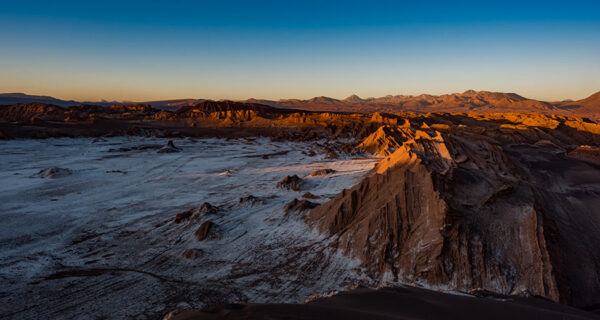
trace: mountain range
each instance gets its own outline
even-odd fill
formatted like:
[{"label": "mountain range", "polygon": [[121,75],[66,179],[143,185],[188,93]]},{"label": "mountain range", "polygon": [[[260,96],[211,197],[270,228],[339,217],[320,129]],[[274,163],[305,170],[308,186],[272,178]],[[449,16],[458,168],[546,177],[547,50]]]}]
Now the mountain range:
[{"label": "mountain range", "polygon": [[[361,113],[380,112],[416,112],[420,113],[435,112],[534,112],[570,116],[585,117],[596,121],[600,120],[600,91],[584,99],[575,101],[568,100],[549,102],[526,98],[515,93],[509,93],[468,90],[462,93],[435,95],[424,94],[420,95],[389,95],[382,97],[362,98],[356,95],[352,95],[343,100],[322,96],[304,100],[294,99],[269,100],[265,99],[248,99],[240,102],[257,103],[280,108],[299,109],[310,111],[323,111]],[[0,105],[8,105],[37,102],[62,106],[69,106],[81,104],[101,105],[105,106],[131,104],[132,102],[103,101],[95,102],[63,100],[47,96],[28,95],[23,93],[6,93],[0,95]],[[138,102],[160,109],[174,111],[182,107],[195,105],[209,99],[193,99],[180,99]]]}]

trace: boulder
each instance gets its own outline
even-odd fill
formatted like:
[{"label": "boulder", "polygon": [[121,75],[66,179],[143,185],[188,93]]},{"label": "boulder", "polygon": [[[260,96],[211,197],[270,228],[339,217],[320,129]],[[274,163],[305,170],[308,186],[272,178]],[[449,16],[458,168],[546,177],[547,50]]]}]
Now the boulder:
[{"label": "boulder", "polygon": [[288,190],[298,191],[301,189],[302,179],[297,176],[298,175],[294,175],[292,176],[288,176],[286,177],[281,181],[277,184],[277,188]]},{"label": "boulder", "polygon": [[264,205],[265,203],[265,201],[256,197],[252,195],[248,195],[250,196],[243,197],[239,199],[238,204],[240,206],[251,207],[255,205]]},{"label": "boulder", "polygon": [[321,176],[335,173],[336,171],[332,169],[328,168],[323,168],[325,169],[320,169],[316,170],[311,173],[311,176]]},{"label": "boulder", "polygon": [[51,179],[63,177],[71,174],[73,172],[69,169],[65,168],[53,167],[48,167],[50,168],[42,169],[35,175],[41,178],[47,178]]},{"label": "boulder", "polygon": [[307,192],[303,194],[302,197],[308,199],[316,199],[320,197],[309,192]]},{"label": "boulder", "polygon": [[191,209],[177,214],[174,220],[175,223],[178,224],[184,221],[189,220],[194,213],[195,211],[195,209]]},{"label": "boulder", "polygon": [[169,140],[168,143],[157,151],[159,153],[171,153],[180,152],[181,150],[181,149],[175,146],[172,140]]},{"label": "boulder", "polygon": [[217,213],[219,209],[211,204],[207,202],[204,202],[199,209],[199,213],[202,214],[212,214]]},{"label": "boulder", "polygon": [[199,241],[203,241],[210,238],[215,238],[216,236],[215,230],[216,224],[209,220],[204,222],[200,226],[195,232],[196,239]]},{"label": "boulder", "polygon": [[305,199],[299,200],[295,198],[286,205],[285,210],[286,214],[287,214],[291,211],[299,212],[303,212],[315,208],[319,205],[318,203],[314,203]]}]

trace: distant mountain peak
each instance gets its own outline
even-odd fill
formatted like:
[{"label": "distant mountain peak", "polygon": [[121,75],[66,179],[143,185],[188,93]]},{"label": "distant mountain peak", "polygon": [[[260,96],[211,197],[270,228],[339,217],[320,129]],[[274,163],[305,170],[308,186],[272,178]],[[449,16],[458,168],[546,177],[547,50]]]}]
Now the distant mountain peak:
[{"label": "distant mountain peak", "polygon": [[591,99],[589,100],[595,99],[593,100],[600,99],[600,91],[597,92],[591,95],[587,98],[585,99]]},{"label": "distant mountain peak", "polygon": [[315,97],[308,100],[309,102],[316,103],[321,103],[328,104],[335,103],[339,102],[339,100],[332,98],[324,96],[318,96],[320,97]]},{"label": "distant mountain peak", "polygon": [[358,102],[362,102],[365,100],[361,98],[358,95],[354,94],[343,100],[347,102],[352,102],[356,103]]},{"label": "distant mountain peak", "polygon": [[50,96],[36,95],[31,95],[24,93],[20,92],[17,92],[13,93],[0,93],[0,97],[2,97],[9,98],[7,97],[14,98],[22,98],[41,99],[57,99],[55,98]]}]

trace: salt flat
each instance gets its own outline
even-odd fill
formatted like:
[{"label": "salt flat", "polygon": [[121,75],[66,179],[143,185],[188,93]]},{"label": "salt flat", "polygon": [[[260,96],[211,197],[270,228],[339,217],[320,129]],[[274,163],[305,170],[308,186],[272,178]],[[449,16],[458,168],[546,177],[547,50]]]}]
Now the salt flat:
[{"label": "salt flat", "polygon": [[[167,144],[164,138],[116,137],[107,139],[68,138],[0,141],[0,260],[0,274],[3,284],[0,290],[0,317],[9,318],[47,317],[52,318],[156,318],[174,309],[191,307],[198,308],[208,304],[236,301],[269,302],[299,302],[316,293],[347,288],[363,277],[358,262],[345,257],[327,246],[327,240],[306,226],[296,211],[285,215],[284,206],[307,191],[320,197],[313,202],[322,203],[341,191],[358,183],[379,159],[360,157],[332,160],[313,142],[275,142],[265,139],[230,140],[220,139],[174,139],[181,152],[158,154],[156,147]],[[175,214],[201,206],[205,201],[219,209],[196,220],[174,223]],[[294,173],[305,180],[301,191],[277,190],[276,183]],[[215,223],[215,237],[203,241],[197,241],[193,231],[206,219]],[[71,173],[54,178],[41,178],[35,174],[49,167],[67,168]],[[323,168],[335,169],[335,174],[311,177],[310,172]],[[253,195],[258,201],[240,204],[240,198]]]}]

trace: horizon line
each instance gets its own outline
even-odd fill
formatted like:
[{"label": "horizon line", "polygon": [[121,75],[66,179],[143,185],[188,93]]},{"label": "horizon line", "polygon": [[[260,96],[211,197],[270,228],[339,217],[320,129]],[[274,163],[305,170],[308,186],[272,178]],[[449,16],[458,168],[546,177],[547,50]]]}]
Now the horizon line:
[{"label": "horizon line", "polygon": [[484,92],[510,94],[515,94],[529,100],[534,100],[544,102],[553,102],[576,101],[585,99],[597,93],[600,93],[600,89],[585,96],[577,99],[569,98],[564,98],[559,100],[553,99],[539,99],[526,96],[517,92],[482,90],[467,89],[462,92],[456,92],[437,94],[428,93],[410,94],[389,94],[381,96],[369,96],[364,98],[357,94],[351,94],[342,98],[337,98],[332,96],[322,95],[318,95],[305,98],[290,97],[286,98],[265,98],[251,97],[239,99],[227,98],[204,98],[200,97],[196,98],[192,97],[178,98],[143,99],[138,100],[132,99],[125,99],[121,100],[113,99],[110,100],[101,98],[97,99],[85,99],[81,100],[72,98],[64,98],[49,94],[31,94],[24,91],[18,92],[0,92],[0,95],[8,95],[13,94],[24,95],[32,97],[46,97],[59,100],[68,101],[72,101],[80,103],[136,103],[155,102],[177,100],[199,100],[222,101],[228,101],[243,102],[249,100],[263,100],[274,101],[299,100],[307,101],[316,98],[328,98],[342,101],[350,97],[355,96],[363,100],[376,99],[390,96],[394,97],[398,96],[411,97],[415,97],[423,95],[429,95],[437,97],[447,95],[463,94],[469,91],[474,91],[477,93]]}]

